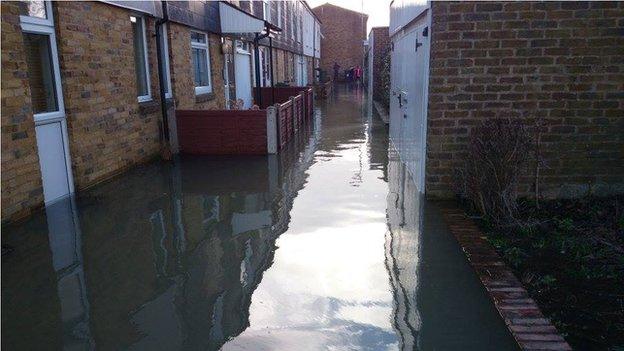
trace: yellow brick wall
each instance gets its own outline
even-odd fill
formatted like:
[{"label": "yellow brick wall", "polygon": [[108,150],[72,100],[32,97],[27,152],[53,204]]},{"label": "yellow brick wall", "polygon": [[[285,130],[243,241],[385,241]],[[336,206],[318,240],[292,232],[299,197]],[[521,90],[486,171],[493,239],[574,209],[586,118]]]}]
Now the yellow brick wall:
[{"label": "yellow brick wall", "polygon": [[146,19],[147,39],[151,92],[154,101],[138,104],[130,11],[98,2],[54,2],[60,66],[68,125],[70,149],[76,190],[82,189],[118,173],[128,167],[157,156],[160,146],[159,135],[161,115],[158,88],[158,76],[153,19]]},{"label": "yellow brick wall", "polygon": [[27,65],[25,58],[23,38],[19,22],[19,12],[17,2],[8,2],[4,1],[0,3],[1,13],[1,65],[2,69],[1,90],[1,172],[1,215],[3,221],[26,216],[34,207],[43,205],[43,192],[36,141],[34,120],[31,105]]},{"label": "yellow brick wall", "polygon": [[194,87],[193,71],[191,60],[191,44],[190,40],[191,32],[191,28],[177,23],[169,23],[169,46],[171,79],[174,95],[176,102],[176,108],[181,109],[221,109],[225,108],[225,99],[224,84],[222,74],[224,62],[223,54],[221,52],[221,45],[220,36],[213,34],[209,34],[209,43],[211,74],[212,93],[208,96],[204,96],[196,97]]}]

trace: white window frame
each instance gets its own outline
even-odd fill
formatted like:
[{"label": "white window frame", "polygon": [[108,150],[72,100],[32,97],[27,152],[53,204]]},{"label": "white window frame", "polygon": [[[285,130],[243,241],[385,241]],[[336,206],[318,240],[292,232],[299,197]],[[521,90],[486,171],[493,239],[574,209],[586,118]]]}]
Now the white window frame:
[{"label": "white window frame", "polygon": [[[199,34],[204,36],[206,40],[205,44],[193,42],[191,39],[191,48],[200,49],[205,49],[207,60],[206,62],[208,67],[208,86],[195,86],[195,94],[198,95],[207,94],[212,92],[212,76],[211,65],[209,47],[209,38],[208,34],[203,32],[197,31],[190,31],[193,33]],[[193,72],[193,80],[195,80],[194,71]]]},{"label": "white window frame", "polygon": [[152,100],[151,91],[151,81],[149,69],[149,59],[148,61],[149,52],[147,44],[146,27],[146,22],[144,16],[137,14],[133,14],[130,16],[135,18],[139,21],[141,21],[142,27],[142,34],[144,49],[144,63],[146,72],[147,86],[147,94],[137,97],[138,102],[147,102]]},{"label": "white window frame", "polygon": [[58,52],[54,27],[51,2],[45,1],[47,19],[43,19],[34,17],[20,15],[20,25],[23,33],[47,35],[49,39],[54,79],[57,107],[57,111],[46,112],[34,114],[34,120],[37,125],[43,122],[51,122],[55,120],[59,121],[65,118],[64,104],[58,57]]},{"label": "white window frame", "polygon": [[269,1],[267,0],[263,0],[262,3],[262,9],[263,19],[270,22],[270,8]]},{"label": "white window frame", "polygon": [[[26,24],[46,26],[54,27],[53,17],[52,10],[52,6],[50,1],[45,1],[46,17],[45,19],[43,18],[28,16],[24,15],[20,15],[20,22],[22,25]],[[33,33],[36,34],[38,33]]]},{"label": "white window frame", "polygon": [[160,26],[161,34],[161,38],[163,41],[162,52],[164,56],[163,58],[164,70],[165,79],[164,80],[166,85],[165,87],[165,98],[172,98],[172,90],[170,68],[169,55],[168,38],[167,33],[168,35],[168,28],[166,23],[164,23]]}]

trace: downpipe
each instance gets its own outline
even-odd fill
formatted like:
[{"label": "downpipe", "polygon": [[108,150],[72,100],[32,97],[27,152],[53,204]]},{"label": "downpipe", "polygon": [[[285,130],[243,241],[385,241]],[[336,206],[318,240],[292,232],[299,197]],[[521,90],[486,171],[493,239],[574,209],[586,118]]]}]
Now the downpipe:
[{"label": "downpipe", "polygon": [[168,161],[172,160],[172,154],[170,142],[170,135],[167,108],[166,94],[164,88],[166,83],[164,76],[165,72],[162,66],[167,62],[163,60],[162,30],[162,25],[168,22],[167,1],[163,0],[161,2],[163,14],[163,18],[156,21],[155,26],[156,39],[157,57],[159,80],[159,86],[160,100],[162,119],[162,134],[161,156],[163,160]]}]

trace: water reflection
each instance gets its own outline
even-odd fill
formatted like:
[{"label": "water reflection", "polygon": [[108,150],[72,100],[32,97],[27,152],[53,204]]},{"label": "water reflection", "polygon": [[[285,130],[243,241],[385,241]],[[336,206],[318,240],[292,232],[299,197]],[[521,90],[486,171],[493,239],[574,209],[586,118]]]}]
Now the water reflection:
[{"label": "water reflection", "polygon": [[297,138],[284,153],[266,157],[182,157],[172,164],[150,164],[85,193],[80,198],[60,202],[21,225],[5,228],[2,241],[15,249],[2,257],[2,345],[4,349],[133,350],[351,350],[510,349],[505,329],[459,250],[432,207],[419,196],[405,168],[393,153],[388,154],[387,127],[371,111],[361,90],[344,87],[321,106],[311,128]]},{"label": "water reflection", "polygon": [[316,143],[316,134],[309,132],[302,135],[289,149],[278,156],[231,158],[182,158],[173,165],[154,164],[132,171],[128,176],[102,185],[76,200],[68,199],[52,206],[22,225],[5,228],[2,241],[15,249],[2,258],[2,344],[5,349],[125,349],[148,350],[197,349],[217,350],[227,340],[247,328],[252,293],[262,278],[263,272],[272,264],[276,238],[288,228],[289,214],[295,194],[303,185]]}]

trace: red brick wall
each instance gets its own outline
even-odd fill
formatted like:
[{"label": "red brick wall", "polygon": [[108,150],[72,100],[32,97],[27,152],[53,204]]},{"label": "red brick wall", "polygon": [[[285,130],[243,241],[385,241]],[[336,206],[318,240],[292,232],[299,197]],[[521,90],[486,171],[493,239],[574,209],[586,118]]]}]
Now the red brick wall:
[{"label": "red brick wall", "polygon": [[[541,185],[545,197],[578,197],[588,193],[603,194],[624,191],[624,2],[515,2],[461,3],[435,2],[432,6],[432,35],[428,121],[426,184],[428,195],[446,197],[451,195],[453,168],[464,159],[469,133],[474,126],[489,118],[502,117],[520,118],[532,126],[536,117],[543,119],[541,148],[545,164],[542,170]],[[527,175],[522,180],[521,194],[531,196],[533,178]]]},{"label": "red brick wall", "polygon": [[363,67],[364,51],[363,42],[366,38],[367,16],[357,12],[346,9],[330,4],[324,4],[313,9],[313,11],[321,21],[321,30],[324,36],[321,40],[321,59],[320,66],[333,78],[333,67],[335,61],[341,66],[340,71],[359,65]]},{"label": "red brick wall", "polygon": [[178,136],[180,143],[180,152],[190,154],[216,155],[249,154],[267,154],[267,125],[266,110],[215,110],[211,111],[179,110],[176,112],[178,127]]}]

